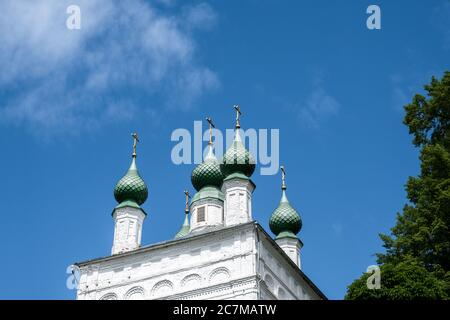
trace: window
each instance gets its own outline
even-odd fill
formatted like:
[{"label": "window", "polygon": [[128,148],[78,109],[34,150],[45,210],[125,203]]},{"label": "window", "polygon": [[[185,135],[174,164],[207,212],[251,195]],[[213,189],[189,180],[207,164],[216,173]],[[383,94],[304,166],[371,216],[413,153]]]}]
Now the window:
[{"label": "window", "polygon": [[197,210],[197,223],[204,222],[205,222],[205,207],[199,207]]}]

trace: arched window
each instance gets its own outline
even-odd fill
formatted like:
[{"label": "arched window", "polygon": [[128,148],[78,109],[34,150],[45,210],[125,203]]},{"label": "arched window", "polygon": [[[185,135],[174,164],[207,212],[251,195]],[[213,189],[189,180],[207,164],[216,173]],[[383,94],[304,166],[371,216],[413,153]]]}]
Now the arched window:
[{"label": "arched window", "polygon": [[125,295],[125,299],[128,300],[143,300],[145,296],[145,293],[143,288],[141,287],[134,287],[127,291],[127,292]]},{"label": "arched window", "polygon": [[209,282],[212,283],[221,283],[227,281],[230,277],[230,272],[227,268],[223,267],[220,267],[215,269],[210,273],[209,278]]},{"label": "arched window", "polygon": [[285,300],[287,299],[285,290],[284,289],[280,287],[278,290],[278,294],[277,295],[279,300]]},{"label": "arched window", "polygon": [[266,274],[264,278],[265,283],[269,290],[273,292],[274,290],[274,281],[271,275],[270,274]]},{"label": "arched window", "polygon": [[201,276],[197,274],[191,274],[187,276],[182,279],[181,284],[182,287],[191,288],[197,288],[200,286],[201,282]]},{"label": "arched window", "polygon": [[104,295],[99,299],[102,300],[117,300],[118,298],[116,294],[114,293],[108,293]]},{"label": "arched window", "polygon": [[151,291],[152,296],[165,296],[171,294],[171,293],[173,290],[173,284],[171,281],[167,280],[164,280],[160,281],[154,285]]}]

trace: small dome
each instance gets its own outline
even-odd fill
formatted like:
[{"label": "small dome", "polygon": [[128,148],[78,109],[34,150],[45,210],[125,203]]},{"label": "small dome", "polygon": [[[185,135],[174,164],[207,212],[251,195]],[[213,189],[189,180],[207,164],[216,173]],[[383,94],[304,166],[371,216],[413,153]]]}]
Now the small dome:
[{"label": "small dome", "polygon": [[197,191],[201,189],[206,186],[214,186],[220,188],[222,184],[223,180],[223,175],[220,169],[220,166],[217,160],[212,151],[212,148],[210,147],[208,154],[203,163],[197,166],[193,171],[191,176],[191,180],[192,184]]},{"label": "small dome", "polygon": [[140,176],[135,163],[135,158],[133,157],[132,163],[127,173],[119,181],[116,185],[114,189],[114,196],[117,202],[121,203],[125,201],[132,201],[138,204],[138,205],[142,205],[146,200],[148,196],[148,190],[146,184]]},{"label": "small dome", "polygon": [[189,234],[190,226],[189,221],[188,214],[185,215],[185,220],[181,228],[175,236],[175,239],[177,239],[185,236]]},{"label": "small dome", "polygon": [[252,175],[256,167],[254,158],[251,154],[245,147],[242,142],[240,138],[239,132],[237,129],[233,143],[223,156],[223,160],[220,166],[222,172],[225,177],[233,173],[240,172],[249,177]]},{"label": "small dome", "polygon": [[269,222],[269,226],[271,230],[278,238],[285,237],[296,237],[296,235],[301,229],[302,225],[302,221],[298,213],[290,204],[287,198],[284,189],[282,197],[279,205],[272,214]]}]

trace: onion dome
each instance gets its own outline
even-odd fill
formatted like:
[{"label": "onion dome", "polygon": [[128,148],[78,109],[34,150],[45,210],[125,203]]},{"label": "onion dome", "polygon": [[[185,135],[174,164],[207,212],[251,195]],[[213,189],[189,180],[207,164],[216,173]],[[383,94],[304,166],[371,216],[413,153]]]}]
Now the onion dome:
[{"label": "onion dome", "polygon": [[144,181],[141,177],[138,171],[136,164],[136,142],[138,141],[137,134],[133,134],[134,142],[133,148],[132,161],[130,166],[126,174],[119,180],[114,189],[114,196],[119,205],[124,204],[138,205],[139,206],[143,204],[146,200],[148,196],[148,190],[146,185]]},{"label": "onion dome", "polygon": [[219,163],[212,150],[212,146],[210,144],[208,153],[203,162],[194,169],[191,176],[191,180],[192,184],[197,191],[201,190],[204,186],[212,186],[220,188],[222,184],[223,180],[223,175],[220,169]]},{"label": "onion dome", "polygon": [[234,141],[230,147],[223,156],[222,162],[220,166],[222,173],[226,177],[234,173],[241,173],[248,177],[252,175],[256,167],[255,160],[249,151],[245,147],[243,143],[239,133],[240,127],[239,117],[241,113],[240,112],[239,106],[234,106],[237,112],[235,132]]},{"label": "onion dome", "polygon": [[189,233],[190,229],[189,216],[189,192],[187,191],[185,191],[186,198],[185,209],[185,219],[183,224],[181,228],[175,236],[175,239],[180,238],[185,236]]},{"label": "onion dome", "polygon": [[114,196],[116,200],[119,204],[127,201],[131,201],[141,205],[145,202],[148,196],[148,191],[147,187],[145,183],[139,174],[136,165],[135,158],[134,156],[130,167],[126,174],[122,177],[116,185],[114,189]]},{"label": "onion dome", "polygon": [[284,167],[281,167],[283,180],[282,189],[282,195],[281,200],[278,206],[274,211],[270,217],[269,226],[271,230],[276,236],[277,239],[288,237],[292,238],[296,238],[298,233],[301,229],[302,225],[302,221],[298,213],[290,204],[287,198],[286,193],[285,174]]},{"label": "onion dome", "polygon": [[206,118],[209,124],[209,132],[210,134],[208,146],[208,153],[204,160],[204,162],[196,167],[193,171],[191,177],[191,181],[197,192],[193,197],[191,202],[191,206],[199,200],[208,199],[216,199],[224,202],[224,196],[220,189],[223,182],[223,175],[220,169],[220,165],[213,152],[212,129],[215,128],[212,122],[212,118]]}]

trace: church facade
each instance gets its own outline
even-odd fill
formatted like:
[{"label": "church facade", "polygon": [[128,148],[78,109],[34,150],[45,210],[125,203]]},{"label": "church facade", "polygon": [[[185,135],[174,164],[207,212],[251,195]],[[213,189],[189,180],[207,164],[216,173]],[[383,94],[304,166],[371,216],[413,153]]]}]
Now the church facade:
[{"label": "church facade", "polygon": [[219,163],[215,156],[211,132],[213,125],[209,117],[210,137],[207,157],[192,172],[191,181],[197,193],[191,198],[186,191],[185,221],[174,239],[146,246],[141,246],[142,227],[146,214],[142,206],[148,195],[147,186],[138,171],[136,163],[136,150],[137,136],[135,134],[131,166],[126,174],[116,185],[114,195],[118,203],[112,214],[115,224],[112,255],[74,264],[78,267],[80,274],[76,298],[82,300],[157,299],[210,299],[231,300],[235,299],[258,300],[317,300],[327,298],[301,270],[300,250],[304,244],[296,237],[302,226],[301,218],[289,202],[286,194],[285,171],[282,166],[282,189],[280,203],[272,214],[269,224],[271,230],[275,235],[275,240],[252,217],[252,196],[255,186],[251,179],[255,166],[255,160],[242,142],[240,132],[240,109],[236,106],[237,112],[234,141]]}]

